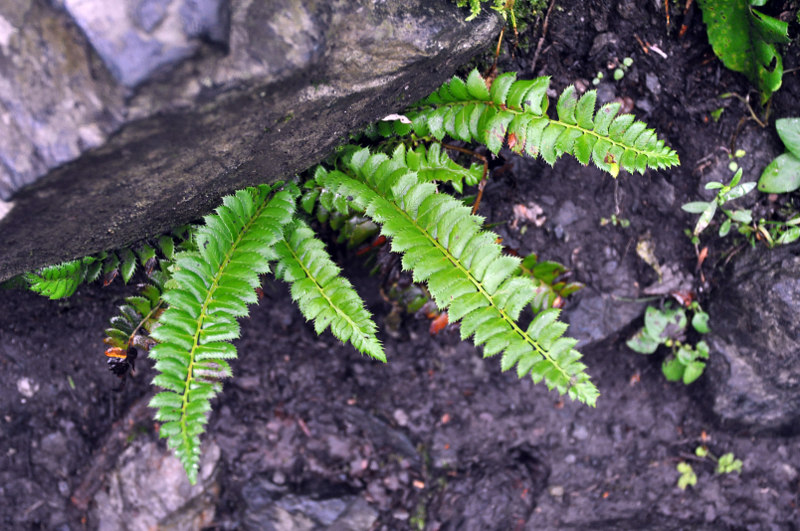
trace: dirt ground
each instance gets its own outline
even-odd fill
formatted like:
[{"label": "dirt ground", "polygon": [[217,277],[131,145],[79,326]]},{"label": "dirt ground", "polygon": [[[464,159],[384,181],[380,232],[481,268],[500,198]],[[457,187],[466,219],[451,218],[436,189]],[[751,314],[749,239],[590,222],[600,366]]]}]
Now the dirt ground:
[{"label": "dirt ground", "polygon": [[[641,322],[643,289],[657,281],[656,272],[635,254],[636,243],[647,234],[661,264],[683,274],[686,286],[708,301],[725,275],[722,260],[735,241],[709,238],[710,254],[700,276],[695,249],[684,234],[695,218],[680,211],[680,204],[709,197],[702,186],[710,180],[730,179],[729,149],[744,149],[744,181],[756,180],[762,169],[782,149],[773,128],[761,129],[751,121],[736,129],[746,110],[739,100],[717,98],[723,92],[749,93],[749,83],[714,60],[698,10],[683,37],[677,35],[684,18],[675,2],[668,32],[662,1],[556,2],[536,64],[532,65],[542,27],[532,25],[529,49],[504,54],[501,69],[518,71],[521,78],[548,74],[558,92],[572,82],[587,88],[599,70],[606,74],[597,88],[603,101],[619,98],[678,150],[680,168],[614,179],[566,158],[550,168],[543,162],[503,154],[492,163],[494,172],[480,210],[510,247],[564,263],[586,288],[571,297],[564,312],[601,394],[595,409],[562,400],[542,386],[500,371],[498,359],[485,359],[451,327],[432,337],[427,319],[407,315],[393,334],[383,333],[389,364],[370,362],[326,333],[319,338],[291,302],[285,285],[266,279],[264,299],[243,324],[235,375],[215,404],[205,437],[220,449],[205,525],[208,529],[672,529],[798,529],[800,525],[800,436],[725,429],[714,420],[704,402],[704,377],[688,387],[667,382],[660,373],[661,356],[639,356],[623,344]],[[135,530],[137,492],[122,492],[123,505],[111,503],[109,477],[121,461],[156,440],[155,426],[145,407],[154,371],[147,360],[139,360],[137,373],[120,393],[103,357],[103,328],[129,290],[117,284],[107,288],[84,286],[69,301],[51,302],[32,293],[0,291],[0,500],[0,525],[5,529],[81,529],[107,526],[110,511]],[[380,295],[381,282],[351,253],[334,245],[333,252],[384,328],[393,308]],[[800,82],[792,71],[772,103],[773,117],[792,116],[800,106]],[[743,461],[742,474],[714,475],[714,463],[694,457],[694,449],[704,442],[716,456],[730,451]],[[698,475],[696,487],[679,490],[676,464],[690,461]],[[541,208],[542,224],[514,220],[513,205]],[[614,83],[608,66],[629,56],[635,61],[622,80]],[[766,213],[777,207],[764,195],[745,204]],[[796,42],[784,54],[786,70],[799,66]],[[630,221],[629,227],[599,224],[612,214]],[[797,7],[791,2],[774,1],[775,14]],[[710,111],[725,108],[717,123]]]}]

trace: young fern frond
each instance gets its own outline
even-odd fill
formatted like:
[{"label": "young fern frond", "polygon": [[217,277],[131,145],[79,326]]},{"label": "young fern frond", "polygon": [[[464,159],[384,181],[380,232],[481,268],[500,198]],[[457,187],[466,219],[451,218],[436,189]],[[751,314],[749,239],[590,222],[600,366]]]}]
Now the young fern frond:
[{"label": "young fern frond", "polygon": [[583,165],[592,163],[616,177],[620,169],[642,173],[648,168],[666,168],[679,164],[678,155],[644,123],[627,114],[618,115],[620,103],[607,103],[595,112],[597,92],[592,89],[579,98],[575,86],[569,86],[561,93],[556,106],[557,118],[550,118],[546,113],[549,103],[547,93],[551,79],[545,76],[530,80],[516,80],[516,73],[506,73],[497,77],[487,89],[487,81],[474,69],[466,81],[455,77],[430,96],[414,105],[406,114],[412,124],[395,122],[378,130],[385,134],[390,126],[397,135],[412,131],[420,137],[432,136],[441,141],[446,135],[459,140],[483,143],[495,154],[505,145],[518,154],[540,155],[551,165],[564,153],[572,155]]},{"label": "young fern frond", "polygon": [[349,161],[349,175],[337,170],[329,172],[317,171],[316,182],[350,202],[382,226],[382,234],[392,238],[392,249],[403,254],[403,268],[413,270],[414,281],[427,283],[430,292],[439,308],[448,311],[451,323],[460,320],[462,338],[474,336],[474,344],[484,346],[484,357],[503,352],[502,365],[504,371],[516,365],[519,378],[529,374],[535,382],[544,381],[547,386],[582,402],[594,405],[599,393],[584,371],[585,365],[579,361],[581,356],[574,348],[576,340],[562,336],[568,326],[557,321],[558,311],[543,311],[524,331],[517,322],[520,312],[533,299],[535,287],[531,279],[514,275],[520,259],[504,255],[493,233],[481,230],[482,218],[472,215],[469,208],[448,194],[435,194],[435,185],[424,181],[400,161],[381,154],[372,155],[365,149],[354,154]]},{"label": "young fern frond", "polygon": [[276,261],[275,276],[291,284],[291,296],[307,319],[314,321],[315,330],[319,335],[329,326],[334,336],[344,342],[349,342],[360,352],[384,362],[386,358],[380,342],[375,335],[376,327],[369,312],[365,309],[362,301],[349,282],[340,275],[340,268],[330,259],[323,242],[319,240],[305,222],[297,219],[284,229],[285,239],[275,244]]},{"label": "young fern frond", "polygon": [[257,301],[255,289],[259,284],[259,275],[269,270],[269,261],[274,259],[273,245],[282,238],[282,227],[291,221],[298,192],[294,185],[284,187],[261,185],[225,197],[215,213],[204,218],[205,225],[197,230],[195,238],[198,250],[178,252],[174,259],[173,286],[162,295],[169,306],[152,335],[160,343],[149,352],[159,374],[153,380],[154,385],[165,389],[152,399],[149,406],[157,408],[156,419],[164,422],[160,432],[182,463],[191,482],[196,482],[200,451],[200,436],[207,421],[206,414],[211,409],[210,400],[220,389],[219,379],[232,375],[227,360],[236,357],[236,348],[229,342],[239,336],[239,327],[236,318],[248,315],[247,305]]}]

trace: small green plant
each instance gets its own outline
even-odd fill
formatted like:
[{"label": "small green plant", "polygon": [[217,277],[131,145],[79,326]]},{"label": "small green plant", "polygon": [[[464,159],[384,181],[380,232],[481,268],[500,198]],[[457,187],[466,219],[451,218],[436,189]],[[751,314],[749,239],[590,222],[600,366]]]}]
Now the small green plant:
[{"label": "small green plant", "polygon": [[697,477],[695,472],[691,465],[685,462],[680,462],[677,466],[677,470],[680,474],[677,485],[681,490],[685,490],[689,486],[695,486],[697,482]]},{"label": "small green plant", "polygon": [[698,457],[703,458],[707,457],[716,463],[715,473],[719,475],[733,473],[741,473],[743,464],[741,460],[735,458],[735,455],[731,452],[724,454],[718,458],[711,453],[707,447],[708,446],[701,445],[696,448],[695,453]]},{"label": "small green plant", "polygon": [[[740,474],[743,466],[742,461],[736,458],[732,452],[724,454],[718,458],[711,453],[705,445],[696,446],[695,455],[702,460],[709,459],[716,464],[715,474],[719,475],[735,473]],[[693,467],[689,464],[683,461],[677,464],[677,470],[680,474],[677,485],[681,490],[685,490],[689,486],[695,486],[697,482],[697,477]]]},{"label": "small green plant", "polygon": [[615,227],[628,228],[630,225],[630,220],[626,218],[617,217],[617,214],[611,214],[610,218],[606,218],[604,217],[600,219],[600,226],[605,226],[610,224]]},{"label": "small green plant", "polygon": [[693,238],[697,238],[710,224],[718,208],[725,214],[726,218],[720,226],[719,234],[722,238],[729,233],[733,223],[749,225],[752,221],[752,211],[739,209],[735,210],[724,208],[728,203],[742,197],[757,187],[755,182],[740,183],[743,171],[739,168],[728,185],[716,181],[706,184],[705,189],[710,190],[717,190],[715,199],[707,202],[703,201],[691,202],[683,205],[682,209],[687,212],[701,215],[692,231]]},{"label": "small green plant", "polygon": [[[662,364],[662,372],[669,381],[681,381],[688,386],[703,374],[705,362],[709,357],[709,348],[705,341],[699,341],[693,346],[685,342],[688,321],[685,309],[680,307],[673,308],[669,302],[662,310],[651,306],[646,309],[644,327],[626,342],[627,346],[633,350],[643,354],[653,354],[662,344],[672,351]],[[708,322],[709,318],[696,301],[690,304],[688,309],[692,312],[691,325],[701,335],[709,332]]]},{"label": "small green plant", "polygon": [[766,5],[766,0],[698,0],[707,29],[709,41],[715,53],[730,70],[742,73],[761,91],[763,104],[781,87],[783,71],[782,58],[775,45],[789,42],[787,23],[766,15],[754,8]]},{"label": "small green plant", "polygon": [[765,193],[787,193],[792,192],[800,188],[800,118],[784,118],[776,120],[776,129],[787,150],[788,151],[774,159],[764,170],[758,182],[758,190]]},{"label": "small green plant", "polygon": [[[688,234],[695,245],[699,244],[699,236],[711,223],[717,210],[721,210],[725,216],[725,220],[721,223],[718,233],[719,237],[726,237],[734,227],[739,234],[743,235],[751,245],[755,246],[758,240],[764,241],[768,247],[792,243],[800,238],[800,214],[792,211],[785,213],[787,220],[773,220],[769,221],[762,218],[754,220],[751,209],[730,209],[724,207],[729,203],[749,193],[756,187],[756,183],[750,182],[740,183],[742,170],[738,169],[730,183],[726,185],[720,182],[711,182],[706,185],[706,189],[717,190],[716,197],[711,201],[690,202],[682,206],[682,210],[700,215],[693,231]],[[743,152],[737,152],[731,159],[743,156]]]}]

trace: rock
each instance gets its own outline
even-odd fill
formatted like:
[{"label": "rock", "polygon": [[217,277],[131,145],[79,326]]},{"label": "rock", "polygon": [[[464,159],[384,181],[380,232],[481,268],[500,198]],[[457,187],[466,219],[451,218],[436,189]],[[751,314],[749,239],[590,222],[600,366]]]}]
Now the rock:
[{"label": "rock", "polygon": [[491,14],[465,23],[465,12],[448,0],[395,2],[372,0],[229,2],[222,0],[62,0],[55,2],[8,0],[0,6],[0,281],[25,270],[132,243],[191,220],[212,209],[223,195],[242,187],[288,177],[320,160],[347,134],[428,94],[497,34],[502,21]]},{"label": "rock", "polygon": [[641,315],[644,311],[646,303],[623,300],[609,293],[600,292],[593,288],[588,286],[578,292],[575,296],[578,301],[576,306],[571,305],[564,313],[564,320],[570,324],[567,334],[579,341],[578,348],[600,341],[620,331]]},{"label": "rock", "polygon": [[645,75],[645,84],[647,88],[653,95],[658,96],[661,92],[662,88],[659,80],[657,75],[648,71]]},{"label": "rock", "polygon": [[153,441],[137,440],[126,449],[119,458],[117,468],[107,476],[104,487],[95,497],[95,503],[90,515],[96,529],[112,529],[143,530],[167,527],[174,530],[186,530],[199,529],[212,524],[219,495],[217,477],[220,449],[216,444],[207,442],[203,446],[198,482],[195,486],[190,485],[181,464],[164,445]]},{"label": "rock", "polygon": [[528,519],[536,505],[536,501],[544,490],[549,472],[546,466],[526,444],[501,454],[482,454],[481,461],[463,469],[447,473],[447,480],[434,495],[427,508],[428,514],[435,515],[439,521],[431,521],[429,525],[431,529],[516,529],[519,523]]},{"label": "rock", "polygon": [[795,246],[769,251],[760,248],[748,252],[735,263],[732,274],[723,287],[717,289],[709,309],[711,331],[707,340],[711,348],[710,359],[703,380],[711,399],[703,401],[723,424],[757,430],[788,430],[796,432],[800,423],[800,339],[797,335],[800,325],[800,248]]},{"label": "rock", "polygon": [[278,531],[294,531],[316,529],[369,529],[377,518],[377,512],[362,497],[349,494],[338,497],[319,499],[310,495],[288,492],[286,487],[277,485],[264,478],[254,478],[242,488],[242,497],[246,506],[243,511],[242,522],[245,529],[270,529]]}]

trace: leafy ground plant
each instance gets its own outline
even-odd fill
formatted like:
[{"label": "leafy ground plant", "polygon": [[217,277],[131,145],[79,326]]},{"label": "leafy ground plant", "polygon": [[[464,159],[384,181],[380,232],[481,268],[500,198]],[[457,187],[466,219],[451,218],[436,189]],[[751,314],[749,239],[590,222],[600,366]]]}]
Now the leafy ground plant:
[{"label": "leafy ground plant", "polygon": [[[669,381],[681,381],[688,386],[703,374],[705,362],[709,357],[709,348],[705,341],[699,341],[693,346],[685,342],[688,321],[685,309],[680,307],[673,308],[669,303],[662,310],[650,305],[646,310],[644,327],[626,342],[627,346],[633,350],[642,354],[653,354],[662,344],[672,351],[662,364],[662,372]],[[692,313],[691,323],[694,330],[702,334],[709,333],[708,321],[709,317],[695,300],[688,308]]]},{"label": "leafy ground plant", "polygon": [[[381,121],[373,130],[383,138],[369,147],[345,145],[326,163],[309,172],[307,181],[255,186],[223,198],[220,206],[189,231],[188,244],[175,251],[174,245],[160,270],[170,278],[158,281],[160,295],[127,301],[127,321],[118,323],[114,348],[127,347],[144,329],[155,344],[149,352],[158,373],[152,384],[162,389],[151,402],[162,425],[160,432],[183,464],[192,483],[197,479],[201,438],[213,398],[233,372],[230,363],[238,354],[232,341],[239,336],[238,319],[248,315],[248,306],[257,302],[261,275],[272,272],[290,285],[292,297],[318,334],[326,330],[377,361],[386,359],[373,322],[360,297],[340,273],[306,219],[319,205],[343,221],[355,214],[378,227],[415,281],[424,284],[440,312],[447,312],[450,323],[460,322],[460,335],[482,347],[484,357],[499,355],[501,367],[593,407],[599,394],[585,367],[552,302],[576,287],[553,281],[561,271],[549,264],[506,254],[497,237],[463,200],[442,191],[446,185],[457,189],[478,179],[478,169],[458,166],[442,151],[446,139],[480,144],[496,155],[504,146],[521,155],[540,156],[551,165],[565,153],[616,176],[622,171],[643,173],[647,168],[667,168],[678,164],[678,156],[654,132],[630,114],[618,115],[620,103],[609,103],[596,108],[596,91],[581,94],[571,85],[558,96],[554,116],[548,115],[550,78],[518,80],[512,72],[490,80],[473,71],[466,80],[456,77],[391,121]],[[31,288],[45,294],[60,278],[40,274],[29,277]],[[532,304],[540,311],[531,319],[522,312]],[[59,270],[73,276],[75,268],[62,266]]]},{"label": "leafy ground plant", "polygon": [[742,73],[762,92],[762,103],[766,103],[774,92],[781,87],[783,72],[782,58],[775,45],[789,42],[787,23],[764,14],[755,8],[764,6],[768,0],[697,0],[703,12],[703,20],[707,27],[708,38],[716,54],[730,70]]}]

